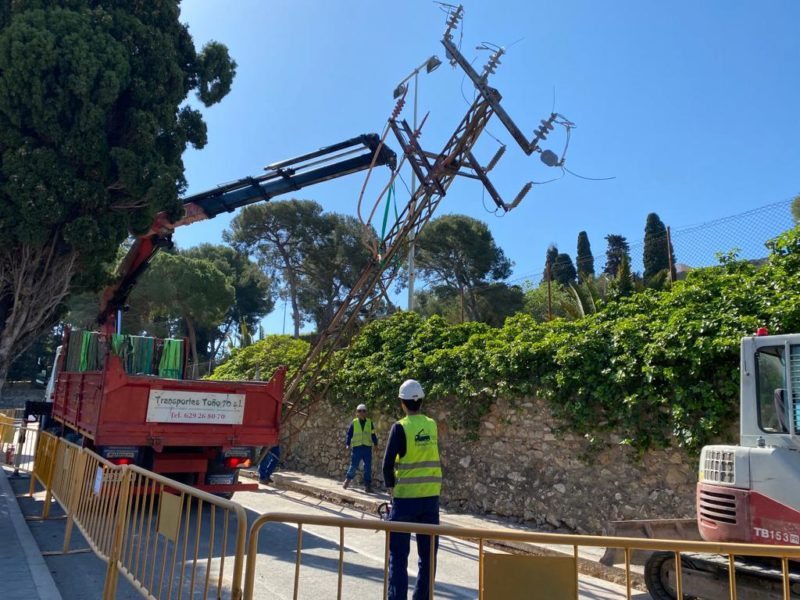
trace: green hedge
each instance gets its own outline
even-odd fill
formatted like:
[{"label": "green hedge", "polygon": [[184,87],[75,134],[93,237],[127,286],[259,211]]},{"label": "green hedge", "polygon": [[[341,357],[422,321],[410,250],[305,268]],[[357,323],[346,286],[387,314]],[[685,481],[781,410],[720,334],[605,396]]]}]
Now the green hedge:
[{"label": "green hedge", "polygon": [[793,229],[769,244],[772,251],[767,263],[760,267],[724,256],[719,267],[697,269],[665,291],[648,290],[609,304],[597,313],[578,321],[538,323],[526,315],[516,315],[497,330],[477,323],[450,326],[437,316],[424,320],[414,313],[399,313],[368,325],[352,346],[335,378],[335,398],[344,400],[356,397],[383,409],[394,408],[397,387],[405,378],[414,377],[425,385],[430,400],[454,402],[453,413],[462,424],[474,425],[496,396],[517,399],[534,393],[546,399],[566,429],[589,437],[601,432],[615,432],[638,450],[677,444],[695,452],[714,437],[726,431],[738,416],[738,351],[740,338],[766,325],[773,334],[800,331],[800,235]]},{"label": "green hedge", "polygon": [[[765,325],[773,334],[800,331],[800,233],[792,229],[769,244],[771,255],[762,267],[724,256],[719,267],[697,269],[665,291],[648,290],[606,305],[601,311],[580,320],[539,323],[526,314],[509,318],[501,329],[477,323],[450,325],[437,316],[425,319],[414,313],[401,312],[367,325],[350,347],[333,376],[330,398],[335,402],[363,401],[379,410],[395,412],[397,387],[405,378],[416,378],[424,384],[430,402],[449,402],[455,424],[473,428],[498,396],[514,400],[535,394],[545,399],[565,429],[591,438],[601,432],[615,432],[639,451],[676,444],[694,452],[730,427],[738,415],[738,350],[740,338]],[[239,353],[217,371],[231,377],[236,362],[238,372],[245,372],[246,352],[257,353],[258,344]]]},{"label": "green hedge", "polygon": [[287,335],[273,335],[243,348],[235,349],[226,362],[215,369],[213,373],[208,379],[217,380],[246,380],[251,381],[256,379],[256,370],[258,366],[258,379],[267,381],[279,366],[284,365],[288,366],[287,375],[287,381],[292,376],[302,363],[310,348],[309,342],[299,339],[295,339]]}]

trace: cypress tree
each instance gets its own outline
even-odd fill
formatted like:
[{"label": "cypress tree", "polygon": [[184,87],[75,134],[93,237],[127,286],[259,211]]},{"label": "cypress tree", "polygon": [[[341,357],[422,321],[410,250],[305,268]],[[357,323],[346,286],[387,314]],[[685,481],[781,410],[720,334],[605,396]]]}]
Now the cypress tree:
[{"label": "cypress tree", "polygon": [[618,298],[631,295],[634,291],[634,281],[632,273],[631,273],[629,256],[627,254],[622,256],[619,267],[616,283],[617,285],[616,290]]},{"label": "cypress tree", "polygon": [[670,264],[668,242],[666,226],[664,224],[656,213],[650,213],[647,217],[645,229],[643,257],[644,271],[643,277],[646,285],[658,274],[668,269]]},{"label": "cypress tree", "polygon": [[587,276],[594,276],[595,272],[594,263],[594,258],[592,254],[589,240],[586,231],[581,231],[578,235],[577,247],[576,264],[579,280],[582,281]]}]

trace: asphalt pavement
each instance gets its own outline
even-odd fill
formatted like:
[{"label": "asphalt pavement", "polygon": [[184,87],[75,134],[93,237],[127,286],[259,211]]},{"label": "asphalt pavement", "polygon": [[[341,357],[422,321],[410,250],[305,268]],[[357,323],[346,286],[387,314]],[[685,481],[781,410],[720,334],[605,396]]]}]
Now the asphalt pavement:
[{"label": "asphalt pavement", "polygon": [[4,600],[61,600],[62,596],[55,584],[52,575],[28,526],[18,504],[8,478],[13,472],[0,467],[0,597]]},{"label": "asphalt pavement", "polygon": [[[88,600],[100,597],[106,572],[106,564],[92,553],[78,530],[74,530],[69,553],[61,554],[65,519],[59,505],[53,503],[48,521],[35,519],[41,514],[43,493],[27,497],[28,479],[7,479],[11,472],[0,469],[0,596],[3,600],[60,599]],[[377,519],[377,507],[390,499],[384,493],[366,494],[358,488],[343,490],[339,481],[280,470],[273,475],[275,485],[261,486],[257,492],[240,492],[233,498],[246,508],[249,525],[260,513],[273,512],[334,515],[357,519]],[[256,578],[256,598],[291,598],[293,589],[297,527],[275,522],[265,527],[259,539]],[[343,579],[344,597],[380,598],[383,589],[385,536],[372,530],[363,531],[347,530]],[[335,598],[338,573],[339,532],[320,527],[304,527],[300,598]],[[443,539],[440,548],[436,598],[477,598],[478,546],[470,541]],[[606,570],[589,577],[582,568],[580,599],[599,600],[624,598],[624,588],[605,580],[614,579],[614,570]],[[441,516],[444,524],[473,527],[522,529],[521,525],[490,518],[445,513]],[[118,600],[132,600],[142,596],[121,576],[117,596]],[[571,554],[572,547],[527,548],[529,554]],[[412,583],[417,568],[413,542],[408,572]],[[598,566],[596,552],[584,555],[582,562]],[[633,597],[639,600],[649,596],[636,591]],[[617,582],[622,571],[616,568]],[[504,552],[496,547],[488,552]]]}]

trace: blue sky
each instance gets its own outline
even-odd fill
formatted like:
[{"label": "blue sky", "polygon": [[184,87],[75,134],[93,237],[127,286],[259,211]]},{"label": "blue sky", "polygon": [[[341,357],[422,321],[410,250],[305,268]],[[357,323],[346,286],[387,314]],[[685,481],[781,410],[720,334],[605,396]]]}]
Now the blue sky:
[{"label": "blue sky", "polygon": [[[606,233],[620,233],[633,242],[642,239],[646,214],[656,211],[666,224],[678,229],[791,198],[800,192],[800,34],[800,1],[778,0],[757,3],[737,0],[655,2],[642,0],[532,2],[466,1],[461,52],[481,68],[490,55],[474,48],[484,41],[509,48],[490,84],[502,92],[504,108],[528,135],[553,107],[576,124],[565,165],[580,175],[614,180],[593,182],[567,176],[555,182],[534,187],[519,208],[500,219],[485,211],[479,183],[460,179],[450,189],[437,214],[464,213],[487,222],[497,242],[515,263],[514,278],[541,273],[547,246],[552,243],[574,256],[578,231],[587,230],[598,265],[602,267]],[[232,92],[218,105],[204,111],[209,131],[207,148],[184,155],[190,194],[258,172],[265,165],[367,132],[381,132],[394,106],[392,92],[397,83],[433,53],[445,60],[440,42],[446,17],[437,4],[424,0],[402,2],[297,0],[184,0],[181,13],[199,47],[212,38],[226,44],[239,66]],[[421,137],[424,148],[438,152],[467,108],[464,95],[472,99],[470,83],[446,63],[433,73],[420,75],[419,115],[431,111]],[[527,180],[546,181],[561,174],[522,152],[494,118],[487,129],[509,146],[491,177],[499,191],[510,200]],[[317,200],[328,210],[353,214],[364,176],[356,175],[301,191],[296,197]],[[177,230],[175,238],[180,247],[219,241],[230,219],[223,216]],[[265,322],[269,332],[281,332],[284,312],[281,305]],[[476,153],[487,163],[498,144],[486,135]],[[555,134],[544,146],[561,153],[564,138]],[[404,115],[411,121],[410,102]]]}]

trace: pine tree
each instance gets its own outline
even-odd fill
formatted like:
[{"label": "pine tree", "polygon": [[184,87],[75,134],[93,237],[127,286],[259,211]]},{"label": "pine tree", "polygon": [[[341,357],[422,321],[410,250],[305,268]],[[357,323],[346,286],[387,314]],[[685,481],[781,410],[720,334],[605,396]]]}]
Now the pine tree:
[{"label": "pine tree", "polygon": [[616,277],[623,258],[627,256],[630,265],[629,245],[625,237],[617,234],[610,234],[605,237],[608,244],[606,255],[606,264],[603,272],[613,277]]},{"label": "pine tree", "polygon": [[552,279],[557,282],[563,285],[567,285],[575,282],[577,273],[570,256],[565,253],[559,253],[554,262],[552,269]]},{"label": "pine tree", "polygon": [[577,247],[576,264],[579,280],[582,281],[588,276],[594,276],[595,272],[594,265],[594,258],[592,254],[589,240],[586,231],[581,231],[578,236]]},{"label": "pine tree", "polygon": [[[647,217],[645,229],[643,257],[644,271],[643,275],[646,286],[658,275],[664,271],[670,269],[670,250],[666,227],[656,213],[650,213]],[[674,265],[675,261],[673,256],[672,264]]]}]

